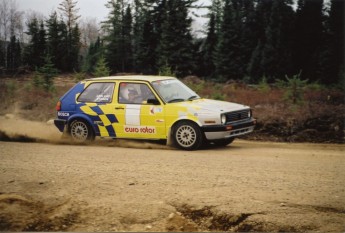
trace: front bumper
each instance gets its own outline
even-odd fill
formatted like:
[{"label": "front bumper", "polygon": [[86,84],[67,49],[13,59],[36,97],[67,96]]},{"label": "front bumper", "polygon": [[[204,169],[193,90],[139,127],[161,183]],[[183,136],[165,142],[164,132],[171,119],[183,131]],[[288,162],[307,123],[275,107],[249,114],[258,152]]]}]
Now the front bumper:
[{"label": "front bumper", "polygon": [[54,121],[54,125],[58,128],[60,132],[63,132],[67,121],[62,119],[55,119]]},{"label": "front bumper", "polygon": [[201,128],[205,135],[206,139],[211,140],[224,139],[234,137],[236,137],[250,133],[254,130],[256,123],[256,119],[252,118],[242,121],[235,122],[228,124],[224,125],[206,126],[201,127]]}]

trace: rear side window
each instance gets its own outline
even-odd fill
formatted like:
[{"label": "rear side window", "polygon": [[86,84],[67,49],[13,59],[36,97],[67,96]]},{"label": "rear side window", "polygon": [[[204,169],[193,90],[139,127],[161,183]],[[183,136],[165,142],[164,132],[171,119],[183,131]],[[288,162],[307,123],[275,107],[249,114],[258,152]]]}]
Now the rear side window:
[{"label": "rear side window", "polygon": [[112,100],[115,84],[116,83],[93,83],[88,86],[78,98],[78,102],[84,102],[103,103],[110,103]]}]

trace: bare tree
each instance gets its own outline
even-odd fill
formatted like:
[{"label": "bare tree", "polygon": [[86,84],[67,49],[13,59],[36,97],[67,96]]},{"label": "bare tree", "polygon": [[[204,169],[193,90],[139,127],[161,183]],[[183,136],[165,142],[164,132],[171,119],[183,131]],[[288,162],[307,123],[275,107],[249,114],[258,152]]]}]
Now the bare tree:
[{"label": "bare tree", "polygon": [[100,35],[100,27],[98,22],[96,18],[87,18],[82,20],[81,20],[80,24],[81,38],[82,45],[86,47],[95,42]]},{"label": "bare tree", "polygon": [[0,39],[4,41],[7,41],[8,33],[9,21],[10,3],[11,0],[2,0],[0,3]]},{"label": "bare tree", "polygon": [[9,20],[9,30],[10,36],[17,36],[17,37],[22,39],[23,37],[23,33],[24,29],[23,24],[23,20],[24,12],[20,11],[17,10],[17,4],[15,0],[12,0],[11,5],[10,3]]},{"label": "bare tree", "polygon": [[62,13],[63,17],[65,17],[68,31],[71,32],[73,27],[76,25],[78,20],[78,19],[82,16],[78,15],[79,8],[76,8],[77,2],[78,1],[70,0],[63,0],[63,2],[59,4],[58,10],[59,9]]},{"label": "bare tree", "polygon": [[1,0],[0,3],[0,39],[4,41],[8,41],[9,37],[14,36],[18,36],[16,37],[22,38],[23,34],[23,17],[24,13],[19,11],[18,10],[17,4],[15,0]]},{"label": "bare tree", "polygon": [[[15,49],[18,38],[22,41],[23,37],[23,12],[19,12],[17,9],[17,5],[15,0],[1,0],[0,3],[0,57],[0,66],[5,67],[12,67],[16,59],[18,59],[18,53],[14,52],[19,50]],[[20,51],[19,54],[20,57]]]}]

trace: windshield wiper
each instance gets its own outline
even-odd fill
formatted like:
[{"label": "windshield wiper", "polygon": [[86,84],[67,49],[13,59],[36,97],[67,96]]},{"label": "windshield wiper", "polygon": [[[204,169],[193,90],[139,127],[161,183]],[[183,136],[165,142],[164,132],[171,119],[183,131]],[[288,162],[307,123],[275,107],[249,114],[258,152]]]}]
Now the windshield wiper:
[{"label": "windshield wiper", "polygon": [[192,96],[188,98],[189,101],[197,99],[199,99],[199,96],[195,95]]},{"label": "windshield wiper", "polygon": [[173,99],[168,101],[168,103],[182,102],[186,100],[185,99],[177,98],[178,99]]}]

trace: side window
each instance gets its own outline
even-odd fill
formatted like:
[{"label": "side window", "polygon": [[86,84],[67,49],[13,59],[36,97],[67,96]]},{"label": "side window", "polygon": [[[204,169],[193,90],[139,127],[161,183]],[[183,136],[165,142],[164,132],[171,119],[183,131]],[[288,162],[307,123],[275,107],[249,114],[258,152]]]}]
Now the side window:
[{"label": "side window", "polygon": [[147,103],[147,100],[150,99],[155,98],[154,94],[152,92],[149,87],[145,84],[137,83],[129,83],[123,82],[120,84],[119,93],[119,103],[128,104],[143,104]]},{"label": "side window", "polygon": [[115,83],[92,83],[86,88],[78,98],[78,102],[84,102],[103,103],[110,103],[112,100],[114,89]]}]

